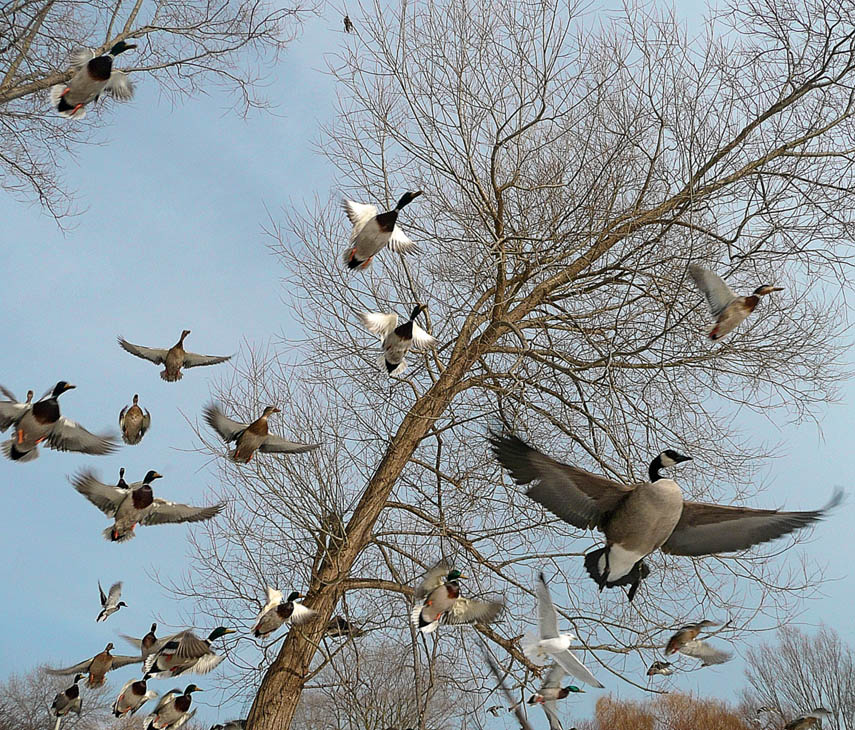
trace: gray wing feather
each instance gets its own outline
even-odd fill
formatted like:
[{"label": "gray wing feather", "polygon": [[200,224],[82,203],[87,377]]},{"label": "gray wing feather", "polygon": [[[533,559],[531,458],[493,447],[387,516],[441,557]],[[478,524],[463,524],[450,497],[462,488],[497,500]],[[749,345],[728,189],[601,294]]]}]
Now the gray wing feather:
[{"label": "gray wing feather", "polygon": [[213,518],[225,507],[223,503],[207,507],[199,507],[178,503],[169,502],[155,497],[154,503],[140,520],[140,524],[149,525],[203,521]]},{"label": "gray wing feather", "polygon": [[737,297],[720,276],[696,264],[692,264],[689,268],[690,275],[706,298],[711,312],[714,317],[718,317]]},{"label": "gray wing feather", "polygon": [[142,662],[142,658],[138,656],[134,657],[132,656],[114,655],[111,669],[116,669],[128,665]]},{"label": "gray wing feather", "polygon": [[238,438],[239,435],[248,428],[250,424],[237,422],[225,416],[220,408],[214,404],[208,404],[203,410],[203,416],[208,425],[216,431],[224,441],[231,442]]},{"label": "gray wing feather", "polygon": [[732,659],[733,653],[717,649],[709,644],[705,641],[698,639],[688,642],[678,649],[679,653],[702,660],[704,665],[712,665],[724,663]]},{"label": "gray wing feather", "polygon": [[[115,583],[110,587],[109,592],[108,601],[110,605],[116,605],[120,601],[123,583],[120,581]],[[100,589],[100,583],[99,586]]]},{"label": "gray wing feather", "polygon": [[416,602],[420,601],[427,597],[431,592],[443,584],[445,576],[447,575],[451,568],[443,559],[428,570],[420,583],[415,590],[414,597]]},{"label": "gray wing feather", "polygon": [[79,424],[61,416],[46,438],[46,442],[49,448],[61,451],[71,451],[95,455],[103,455],[111,453],[116,450],[117,446],[116,440],[109,434],[97,435],[90,432]]},{"label": "gray wing feather", "polygon": [[579,659],[568,650],[552,655],[556,662],[561,665],[566,672],[579,680],[598,688],[604,687],[582,663]]},{"label": "gray wing feather", "polygon": [[149,348],[133,344],[125,340],[121,337],[118,337],[118,343],[125,351],[140,358],[148,360],[158,365],[164,363],[169,349]]},{"label": "gray wing feather", "polygon": [[96,57],[95,52],[89,48],[78,48],[72,52],[69,59],[70,67],[73,69],[79,69],[86,65],[91,60]]},{"label": "gray wing feather", "polygon": [[94,658],[92,657],[72,666],[60,669],[48,668],[44,670],[47,674],[54,675],[67,675],[81,673],[86,673],[89,669],[89,667]]},{"label": "gray wing feather", "polygon": [[564,730],[557,715],[557,706],[555,700],[548,700],[541,704],[548,720],[550,730]]},{"label": "gray wing feather", "polygon": [[134,94],[134,85],[126,73],[118,70],[113,70],[104,91],[109,93],[118,100],[123,101],[130,100]]},{"label": "gray wing feather", "polygon": [[488,623],[495,619],[503,608],[503,604],[499,602],[488,602],[462,598],[457,598],[451,610],[444,614],[444,621],[449,624]]},{"label": "gray wing feather", "polygon": [[116,512],[121,504],[128,496],[129,492],[114,486],[104,484],[97,480],[91,470],[85,470],[71,477],[71,482],[75,489],[106,515],[110,517],[115,517]]},{"label": "gray wing feather", "polygon": [[558,635],[557,614],[547,585],[541,573],[537,583],[536,590],[538,609],[538,618],[540,638],[543,639],[556,638]]},{"label": "gray wing feather", "polygon": [[838,488],[826,506],[818,510],[795,512],[785,512],[691,502],[685,502],[681,518],[672,534],[662,547],[663,552],[679,555],[695,556],[742,550],[757,544],[772,540],[809,525],[821,519],[843,501],[844,492]]},{"label": "gray wing feather", "polygon": [[312,451],[319,448],[320,444],[305,444],[293,442],[276,435],[268,434],[264,441],[258,449],[262,453],[302,453]]},{"label": "gray wing feather", "polygon": [[196,353],[185,352],[183,367],[188,368],[213,365],[221,363],[230,360],[232,356],[216,356],[196,354]]}]

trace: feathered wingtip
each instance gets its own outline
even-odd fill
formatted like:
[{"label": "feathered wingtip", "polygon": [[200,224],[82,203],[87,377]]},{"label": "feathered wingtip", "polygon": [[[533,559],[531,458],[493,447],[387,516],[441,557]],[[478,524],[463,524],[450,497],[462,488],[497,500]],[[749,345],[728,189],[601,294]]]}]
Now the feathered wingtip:
[{"label": "feathered wingtip", "polygon": [[25,452],[18,451],[15,442],[12,440],[2,442],[2,451],[4,456],[9,459],[21,463],[26,463],[35,460],[39,455],[38,449],[37,447]]},{"label": "feathered wingtip", "polygon": [[840,487],[836,487],[829,502],[822,508],[818,511],[824,514],[829,512],[837,508],[844,502],[846,495],[845,490]]},{"label": "feathered wingtip", "polygon": [[107,541],[120,543],[128,541],[134,538],[135,536],[134,530],[115,537],[114,528],[111,526],[102,530],[102,535]]},{"label": "feathered wingtip", "polygon": [[69,55],[69,64],[72,69],[79,69],[86,65],[91,60],[96,57],[95,51],[89,48],[77,48]]},{"label": "feathered wingtip", "polygon": [[531,661],[536,663],[540,663],[544,657],[543,653],[540,649],[539,644],[540,640],[538,636],[530,633],[526,633],[521,642],[521,648],[525,656]]}]

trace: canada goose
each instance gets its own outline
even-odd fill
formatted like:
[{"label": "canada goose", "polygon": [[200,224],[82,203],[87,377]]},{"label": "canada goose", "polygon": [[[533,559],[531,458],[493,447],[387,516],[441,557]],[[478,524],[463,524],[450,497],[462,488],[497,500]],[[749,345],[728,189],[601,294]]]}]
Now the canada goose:
[{"label": "canada goose", "polygon": [[411,622],[423,633],[433,632],[441,622],[448,624],[470,624],[479,623],[486,624],[494,620],[502,610],[503,604],[497,601],[482,601],[460,597],[459,580],[467,578],[460,571],[452,569],[446,562],[440,561],[427,572],[414,593],[415,605],[411,612]]},{"label": "canada goose", "polygon": [[153,711],[143,722],[143,730],[175,730],[190,720],[195,714],[196,710],[190,711],[193,692],[203,691],[194,684],[190,684],[182,693],[180,689],[174,689],[163,695]]},{"label": "canada goose", "polygon": [[71,58],[71,67],[75,72],[67,84],[57,84],[51,87],[50,92],[51,106],[62,116],[67,118],[82,119],[85,115],[85,105],[97,100],[102,93],[108,93],[118,100],[125,101],[132,98],[134,89],[126,74],[113,68],[113,61],[119,54],[137,47],[122,40],[113,45],[108,53],[97,57],[93,50],[86,48],[75,51]]},{"label": "canada goose", "polygon": [[112,705],[112,710],[115,717],[120,717],[126,715],[134,715],[146,702],[157,697],[157,693],[152,690],[148,690],[146,680],[140,680],[130,679],[123,685],[117,698]]},{"label": "canada goose", "polygon": [[204,521],[213,518],[224,508],[225,504],[218,504],[208,507],[198,507],[179,503],[175,503],[154,497],[151,483],[162,476],[153,470],[148,472],[142,482],[132,483],[128,489],[101,483],[91,470],[84,470],[70,479],[75,489],[106,515],[114,519],[114,525],[105,529],[103,535],[105,539],[115,542],[123,542],[131,539],[135,536],[134,529],[137,524],[150,525]]},{"label": "canada goose", "polygon": [[125,406],[121,411],[119,417],[119,422],[120,428],[124,442],[129,445],[135,445],[139,443],[149,428],[150,428],[151,418],[149,411],[141,408],[138,403],[139,398],[138,394],[134,394],[131,406]]},{"label": "canada goose", "polygon": [[670,662],[664,661],[654,661],[647,670],[647,676],[661,675],[664,676],[670,676],[674,673],[673,666]]},{"label": "canada goose", "polygon": [[0,403],[0,429],[4,430],[11,425],[15,425],[15,433],[13,439],[2,444],[3,453],[9,459],[23,463],[30,461],[38,457],[38,444],[43,443],[52,449],[62,451],[72,451],[94,455],[104,455],[113,452],[117,446],[115,439],[110,435],[94,435],[79,424],[61,415],[58,400],[60,395],[76,387],[64,381],[59,381],[54,388],[29,407],[17,408]]},{"label": "canada goose", "polygon": [[303,453],[319,448],[320,444],[304,444],[290,441],[274,434],[268,432],[268,419],[271,414],[281,412],[276,407],[266,406],[261,416],[251,423],[240,423],[225,416],[219,407],[214,404],[210,404],[205,407],[203,412],[205,420],[220,436],[226,443],[235,442],[236,447],[231,456],[232,460],[242,463],[248,463],[256,451],[281,454],[290,453]]},{"label": "canada goose", "polygon": [[102,609],[96,619],[96,622],[102,622],[122,607],[127,607],[126,603],[120,600],[121,598],[122,582],[116,582],[110,587],[108,595],[105,595],[99,580],[98,585]]},{"label": "canada goose", "polygon": [[394,209],[383,213],[378,213],[378,209],[373,205],[363,204],[347,199],[343,200],[343,208],[353,226],[350,238],[350,245],[344,253],[344,260],[349,269],[366,269],[376,254],[388,245],[391,250],[398,253],[410,253],[416,250],[415,244],[406,236],[396,224],[399,212],[421,194],[422,190],[403,194]]},{"label": "canada goose", "polygon": [[564,674],[569,674],[581,681],[598,688],[604,687],[568,648],[576,637],[570,633],[558,633],[558,616],[542,572],[536,586],[538,626],[538,635],[526,637],[522,645],[523,652],[533,662],[541,663],[543,659],[552,658],[564,672],[554,680],[557,686]]},{"label": "canada goose", "polygon": [[53,675],[69,675],[81,673],[89,673],[88,686],[93,688],[102,686],[105,682],[105,676],[107,672],[127,665],[141,662],[141,658],[126,656],[113,656],[110,652],[115,646],[109,642],[103,652],[70,667],[59,669],[45,669],[47,673]]},{"label": "canada goose", "polygon": [[783,291],[782,287],[763,285],[755,289],[752,295],[739,297],[730,289],[720,276],[696,264],[691,264],[688,271],[698,287],[706,297],[712,316],[716,319],[716,323],[709,333],[709,339],[716,340],[722,338],[734,329],[752,313],[759,302],[760,297],[779,291]]},{"label": "canada goose", "polygon": [[414,322],[419,313],[425,310],[427,306],[419,304],[413,309],[409,320],[399,325],[397,313],[389,314],[362,312],[358,315],[364,327],[380,338],[383,351],[377,358],[378,366],[390,376],[402,373],[407,368],[406,356],[412,348],[424,349],[436,346],[436,339],[427,333]]},{"label": "canada goose", "polygon": [[157,623],[152,623],[149,632],[140,639],[123,634],[119,635],[133,645],[140,649],[141,653],[141,658],[143,663],[148,656],[158,649],[161,641],[156,637]]},{"label": "canada goose", "polygon": [[661,476],[660,470],[691,459],[669,449],[655,456],[649,467],[650,482],[634,485],[625,485],[557,461],[532,448],[515,436],[491,434],[489,439],[495,455],[517,484],[537,483],[525,493],[565,522],[581,529],[598,528],[605,533],[606,547],[587,553],[585,560],[586,569],[601,588],[631,584],[628,597],[632,601],[640,582],[650,573],[642,558],[658,549],[673,555],[697,556],[737,551],[777,538],[818,521],[842,502],[843,492],[836,489],[828,505],[819,510],[787,512],[684,501],[678,483]]},{"label": "canada goose", "polygon": [[824,708],[816,708],[808,713],[800,716],[791,721],[785,726],[784,730],[808,730],[811,728],[820,727],[822,718],[831,717],[832,713],[828,710]]},{"label": "canada goose", "polygon": [[221,663],[225,657],[217,654],[211,649],[211,645],[216,639],[236,631],[221,626],[214,629],[205,640],[200,639],[190,630],[186,630],[161,641],[156,651],[150,654],[144,663],[144,679],[155,678],[166,678],[190,672],[201,674],[208,673]]},{"label": "canada goose", "polygon": [[[530,705],[541,705],[548,719],[550,730],[563,730],[562,726],[558,717],[556,703],[559,699],[564,699],[574,693],[584,693],[584,690],[574,685],[561,687],[561,682],[566,673],[561,664],[555,663],[550,667],[538,692],[531,696],[526,703]],[[594,686],[603,687],[599,683]]]},{"label": "canada goose", "polygon": [[183,330],[178,342],[170,348],[166,349],[150,348],[133,344],[118,336],[119,345],[127,352],[140,358],[145,359],[157,365],[164,364],[164,369],[160,374],[161,378],[168,382],[175,382],[183,378],[181,370],[194,367],[215,365],[229,360],[231,356],[222,356],[202,355],[185,351],[183,345],[185,338],[190,334],[190,330]]},{"label": "canada goose", "polygon": [[282,592],[267,585],[266,590],[266,602],[251,629],[252,633],[258,638],[266,636],[276,631],[285,623],[292,625],[298,625],[306,622],[316,615],[315,611],[303,605],[299,600],[303,595],[296,591],[291,591],[286,602]]}]

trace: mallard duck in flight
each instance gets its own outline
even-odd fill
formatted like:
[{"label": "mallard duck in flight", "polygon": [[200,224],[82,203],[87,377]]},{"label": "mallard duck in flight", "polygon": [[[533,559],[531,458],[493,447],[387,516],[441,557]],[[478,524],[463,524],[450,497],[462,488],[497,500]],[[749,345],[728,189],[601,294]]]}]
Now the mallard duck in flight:
[{"label": "mallard duck in flight", "polygon": [[494,620],[502,610],[503,603],[496,601],[483,601],[461,597],[459,581],[466,578],[459,570],[453,569],[444,561],[440,561],[427,572],[414,593],[415,605],[411,612],[411,622],[423,633],[432,633],[441,622],[448,624],[470,624],[479,623],[486,624]]},{"label": "mallard duck in flight", "polygon": [[299,599],[303,597],[298,591],[292,591],[286,601],[282,592],[267,585],[266,590],[266,602],[252,626],[251,631],[257,638],[265,637],[279,629],[285,623],[292,625],[298,625],[306,622],[316,615],[315,611],[303,605]]},{"label": "mallard duck in flight", "polygon": [[436,339],[413,322],[419,314],[427,308],[420,304],[413,309],[410,319],[398,325],[398,315],[394,313],[389,314],[364,312],[359,313],[360,320],[366,329],[379,337],[383,351],[377,360],[378,366],[391,376],[401,374],[407,368],[406,356],[412,348],[427,349],[436,345]]},{"label": "mallard duck in flight", "polygon": [[53,675],[69,675],[81,673],[88,673],[89,677],[87,683],[90,688],[101,687],[105,682],[105,676],[107,672],[131,664],[140,663],[141,659],[137,657],[114,655],[110,654],[115,645],[109,642],[104,651],[91,658],[69,667],[58,669],[45,669],[47,673]]},{"label": "mallard duck in flight", "polygon": [[114,583],[110,588],[108,594],[105,594],[99,580],[98,585],[102,609],[96,619],[96,622],[103,622],[122,607],[128,607],[125,602],[121,601],[122,583],[121,581]]},{"label": "mallard duck in flight", "polygon": [[214,365],[230,360],[231,356],[222,356],[202,355],[185,351],[183,347],[184,340],[192,332],[184,329],[179,340],[172,348],[165,349],[151,348],[132,344],[121,337],[117,338],[119,345],[127,352],[140,358],[145,359],[157,365],[164,364],[164,369],[160,374],[161,378],[168,382],[175,382],[182,379],[183,375],[180,369]]},{"label": "mallard duck in flight", "polygon": [[344,253],[344,260],[349,269],[365,269],[370,265],[374,256],[387,246],[394,252],[405,254],[416,251],[415,244],[406,236],[396,224],[399,212],[421,194],[422,190],[403,194],[394,209],[379,214],[376,206],[344,199],[343,208],[353,226],[350,238],[350,244]]},{"label": "mallard duck in flight", "polygon": [[205,674],[211,671],[221,663],[225,657],[215,654],[210,645],[219,638],[236,631],[221,626],[214,629],[206,639],[200,639],[189,629],[161,640],[156,650],[148,656],[144,663],[144,679],[155,678],[165,678],[187,673]]}]

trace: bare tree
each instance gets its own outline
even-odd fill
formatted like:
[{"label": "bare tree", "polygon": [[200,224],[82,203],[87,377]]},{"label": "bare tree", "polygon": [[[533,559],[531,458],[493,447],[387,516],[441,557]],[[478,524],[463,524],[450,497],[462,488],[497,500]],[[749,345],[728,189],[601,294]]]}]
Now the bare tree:
[{"label": "bare tree", "polygon": [[[250,730],[289,728],[304,687],[340,655],[323,632],[333,612],[345,611],[429,664],[439,655],[455,664],[459,688],[480,700],[454,706],[457,718],[482,718],[483,695],[494,682],[467,650],[466,629],[444,628],[428,641],[406,629],[413,582],[441,554],[472,576],[464,592],[502,592],[508,606],[502,624],[478,628],[502,659],[520,692],[534,684],[537,669],[522,656],[517,639],[532,619],[534,576],[544,568],[554,586],[572,585],[566,596],[552,593],[603,683],[639,681],[673,626],[704,616],[728,616],[721,640],[742,636],[759,614],[785,622],[821,579],[821,569],[801,564],[796,553],[775,561],[794,539],[738,554],[697,559],[652,556],[652,574],[631,606],[619,590],[597,594],[578,557],[592,545],[591,535],[550,518],[500,474],[485,445],[486,427],[508,422],[543,449],[616,480],[641,481],[651,457],[669,445],[695,457],[680,482],[692,498],[761,503],[755,473],[770,450],[743,428],[746,413],[800,421],[835,396],[839,334],[853,228],[851,147],[855,50],[852,4],[807,0],[797,7],[758,0],[730,4],[692,38],[671,13],[641,4],[595,19],[573,3],[500,1],[489,4],[409,1],[397,12],[379,5],[364,7],[359,38],[332,66],[340,87],[340,117],[326,132],[323,150],[338,168],[349,197],[390,207],[403,190],[426,190],[398,221],[423,249],[417,258],[382,251],[369,272],[347,272],[339,261],[348,233],[337,200],[325,201],[273,228],[274,246],[286,269],[288,297],[306,339],[249,353],[220,396],[234,417],[253,419],[268,402],[281,408],[284,434],[326,445],[312,454],[254,460],[247,468],[219,461],[231,511],[195,539],[200,569],[186,590],[213,616],[249,622],[267,581],[305,591],[319,617],[271,644],[242,639],[230,650],[235,691],[261,682],[248,718]],[[416,301],[428,303],[427,327],[442,345],[397,379],[376,371],[377,342],[358,325],[359,310],[408,312]],[[690,261],[713,267],[741,292],[771,281],[788,287],[727,338],[712,345],[704,337],[709,312],[686,274]]]},{"label": "bare tree", "polygon": [[75,48],[90,47],[104,54],[119,40],[136,41],[138,48],[121,56],[117,64],[139,83],[156,83],[169,95],[193,95],[210,86],[232,93],[234,107],[241,112],[267,103],[257,95],[257,82],[265,77],[265,70],[293,38],[301,17],[315,6],[312,0],[298,0],[283,4],[260,0],[190,0],[178,4],[139,0],[129,4],[118,0],[95,0],[81,4],[72,0],[0,0],[0,105],[0,187],[24,200],[36,198],[57,218],[68,212],[72,199],[61,176],[62,160],[78,144],[96,139],[95,126],[104,123],[99,113],[93,122],[81,123],[50,114],[47,93],[51,86],[71,79],[67,58]]},{"label": "bare tree", "polygon": [[793,627],[784,627],[777,633],[777,641],[764,643],[748,650],[746,676],[751,688],[744,692],[744,702],[750,712],[764,706],[773,711],[760,716],[767,727],[776,728],[797,717],[818,708],[824,708],[832,712],[832,716],[822,721],[822,730],[853,730],[855,726],[855,648],[843,642],[839,634],[832,628],[823,627],[812,634]]}]

